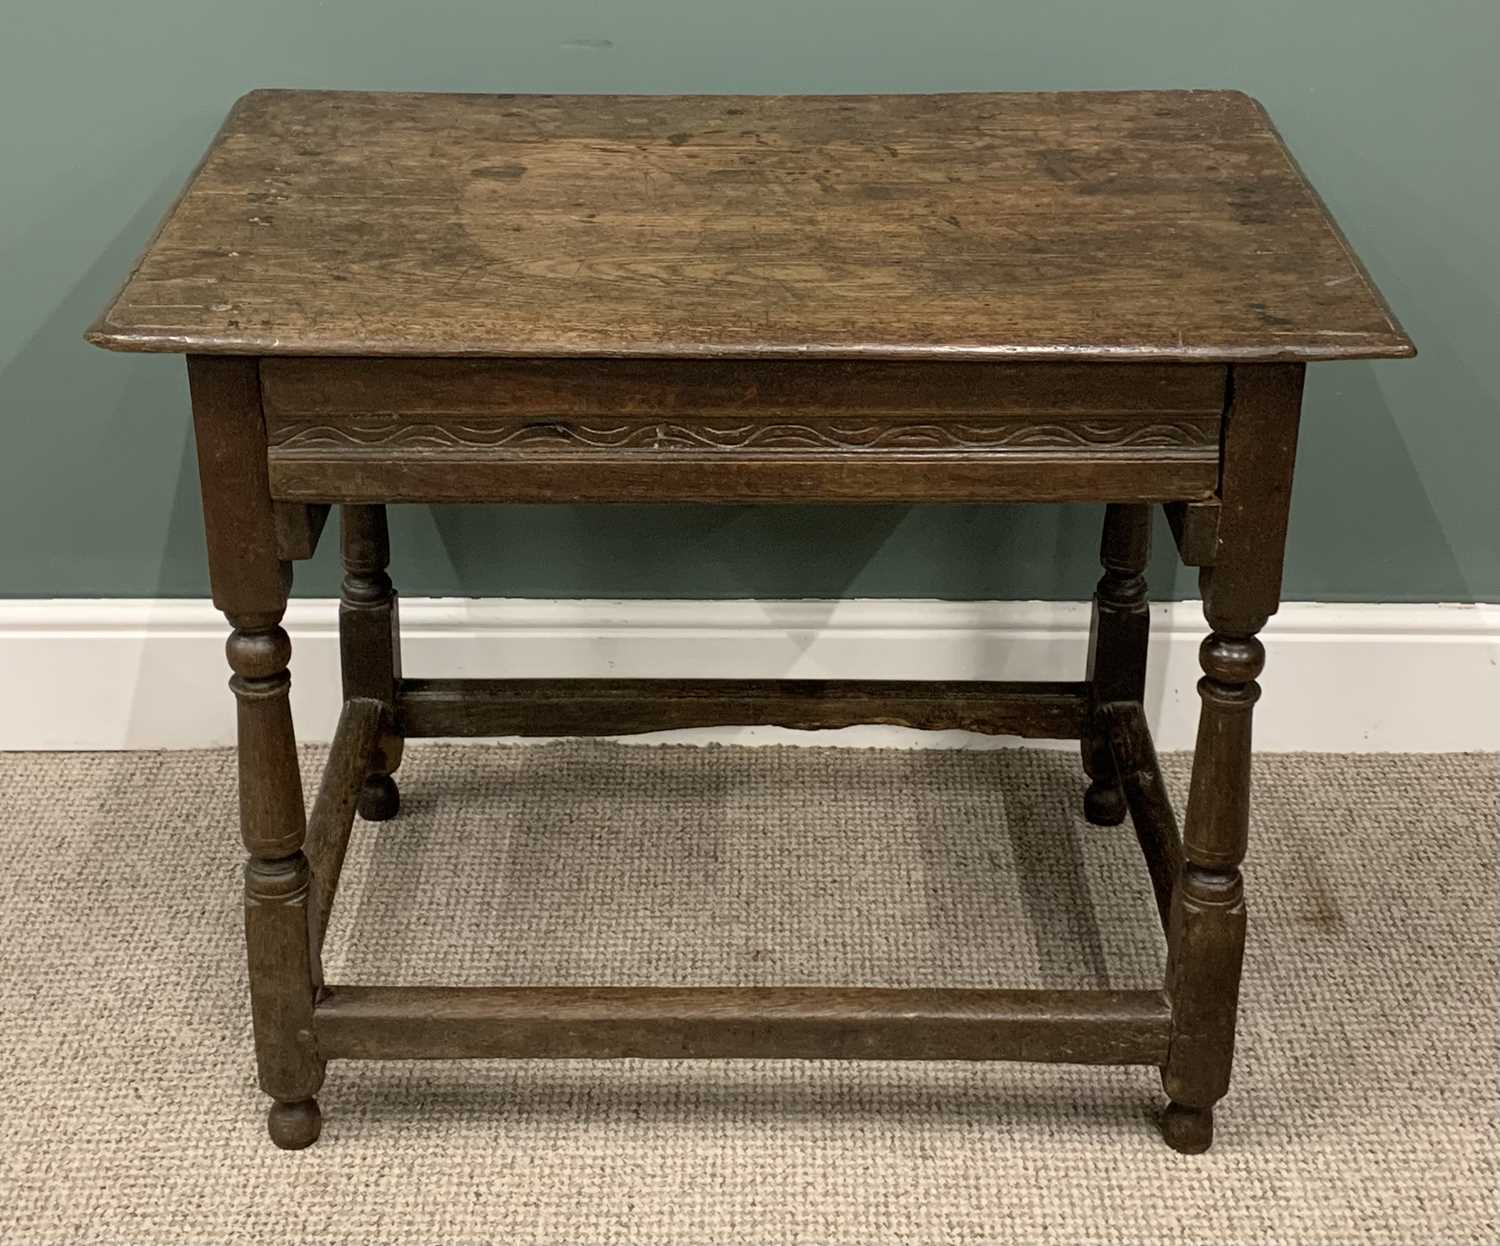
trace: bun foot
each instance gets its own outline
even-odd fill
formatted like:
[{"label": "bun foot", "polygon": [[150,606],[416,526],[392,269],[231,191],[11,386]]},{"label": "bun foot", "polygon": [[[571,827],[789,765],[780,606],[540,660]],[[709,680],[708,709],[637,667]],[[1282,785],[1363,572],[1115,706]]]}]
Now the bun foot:
[{"label": "bun foot", "polygon": [[392,776],[385,774],[373,774],[366,779],[360,794],[357,807],[360,817],[367,821],[376,822],[392,819],[398,813],[400,805],[399,790]]},{"label": "bun foot", "polygon": [[268,1114],[268,1130],[273,1143],[281,1149],[294,1150],[306,1148],[317,1140],[321,1131],[321,1112],[316,1100],[311,1098],[298,1101],[273,1103]]},{"label": "bun foot", "polygon": [[1196,1108],[1173,1102],[1168,1104],[1161,1118],[1161,1129],[1164,1139],[1171,1148],[1182,1154],[1199,1154],[1207,1151],[1213,1142],[1213,1108]]},{"label": "bun foot", "polygon": [[1127,810],[1125,798],[1122,789],[1116,784],[1093,780],[1085,793],[1083,804],[1084,816],[1089,823],[1098,826],[1117,826],[1124,822]]}]

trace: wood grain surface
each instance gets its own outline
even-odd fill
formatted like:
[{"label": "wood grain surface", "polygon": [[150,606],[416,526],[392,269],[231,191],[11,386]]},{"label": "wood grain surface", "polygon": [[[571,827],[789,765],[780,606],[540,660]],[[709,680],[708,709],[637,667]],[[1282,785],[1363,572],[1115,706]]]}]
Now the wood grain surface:
[{"label": "wood grain surface", "polygon": [[1020,1060],[1105,1064],[1158,1063],[1165,1055],[1171,1007],[1160,991],[913,989],[837,987],[391,987],[330,985],[320,997],[315,1024],[318,1049],[328,1058],[391,1059],[470,1058],[742,1058]]},{"label": "wood grain surface", "polygon": [[1235,91],[778,97],[575,97],[256,91],[240,99],[197,173],[89,340],[114,349],[267,355],[660,356],[1215,361],[1311,360],[1408,355],[1414,350],[1256,102]]},{"label": "wood grain surface", "polygon": [[1083,683],[1045,682],[857,680],[544,679],[402,679],[397,713],[401,730],[408,737],[620,735],[659,730],[722,725],[773,724],[807,731],[876,723],[930,730],[961,730],[1036,738],[1066,739],[1079,737],[1088,708],[1088,688]]}]

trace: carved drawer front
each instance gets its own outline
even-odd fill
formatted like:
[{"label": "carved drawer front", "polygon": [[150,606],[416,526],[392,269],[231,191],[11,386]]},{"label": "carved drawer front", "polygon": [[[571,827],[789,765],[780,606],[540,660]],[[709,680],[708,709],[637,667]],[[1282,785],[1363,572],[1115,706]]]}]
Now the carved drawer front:
[{"label": "carved drawer front", "polygon": [[658,498],[692,500],[969,500],[1086,495],[1121,499],[1120,482],[1134,480],[1132,496],[1199,498],[1213,492],[1227,373],[1222,366],[1064,365],[848,361],[335,359],[270,359],[261,366],[274,493],[304,500],[601,500]]}]

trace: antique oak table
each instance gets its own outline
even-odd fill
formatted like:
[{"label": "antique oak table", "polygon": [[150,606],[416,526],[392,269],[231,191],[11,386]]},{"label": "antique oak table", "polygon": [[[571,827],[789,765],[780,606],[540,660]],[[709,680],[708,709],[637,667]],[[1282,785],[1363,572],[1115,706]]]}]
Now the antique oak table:
[{"label": "antique oak table", "polygon": [[[1182,1152],[1206,1149],[1230,1073],[1246,915],[1239,865],[1246,849],[1252,711],[1264,652],[1256,634],[1277,607],[1304,365],[1325,360],[1407,356],[1414,350],[1255,101],[1232,91],[854,97],[553,97],[256,91],[241,100],[90,340],[113,350],[186,353],[214,598],[233,627],[227,647],[237,705],[247,939],[256,1053],[275,1143],[300,1148],[319,1135],[318,1094],[327,1060],[474,1057],[791,1057],[1042,1060],[1159,1066],[1167,1095],[1165,1139]],[[409,737],[614,734],[693,725],[771,723],[822,729],[871,722],[1081,740],[1089,822],[1135,825],[1167,940],[1165,979],[1155,990],[400,987],[325,983],[319,954],[353,821],[395,816],[402,742]],[[1099,583],[1084,678],[1062,683],[408,678],[402,674],[384,507],[388,502],[1106,502]],[[1148,623],[1144,574],[1154,504],[1165,506],[1183,562],[1199,567],[1207,622],[1196,756],[1180,834],[1141,709]],[[305,811],[288,700],[290,644],[281,626],[293,561],[309,556],[333,504],[342,512],[342,714],[318,795]]]}]

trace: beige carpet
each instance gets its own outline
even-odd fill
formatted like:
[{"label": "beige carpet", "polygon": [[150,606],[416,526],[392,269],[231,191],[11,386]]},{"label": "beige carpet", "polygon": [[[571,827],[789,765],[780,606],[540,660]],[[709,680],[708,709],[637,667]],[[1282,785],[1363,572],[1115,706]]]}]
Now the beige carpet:
[{"label": "beige carpet", "polygon": [[[1497,767],[1495,757],[1273,757],[1259,760],[1249,877],[1253,927],[1236,1079],[1211,1154],[1185,1159],[1164,1148],[1151,1122],[1160,1094],[1153,1070],[944,1064],[558,1062],[334,1064],[323,1093],[324,1139],[307,1153],[281,1154],[267,1141],[253,1071],[242,962],[232,760],[226,753],[0,757],[0,950],[0,1238],[7,1242],[791,1243],[1006,1242],[1447,1243],[1496,1241]],[[1163,952],[1131,833],[1090,828],[1075,814],[1082,785],[1071,753],[645,748],[586,743],[525,749],[413,747],[402,772],[406,808],[399,822],[356,829],[326,964],[330,981],[1139,985],[1156,982]],[[1166,761],[1180,800],[1186,761]]]}]

